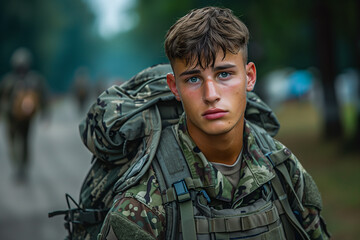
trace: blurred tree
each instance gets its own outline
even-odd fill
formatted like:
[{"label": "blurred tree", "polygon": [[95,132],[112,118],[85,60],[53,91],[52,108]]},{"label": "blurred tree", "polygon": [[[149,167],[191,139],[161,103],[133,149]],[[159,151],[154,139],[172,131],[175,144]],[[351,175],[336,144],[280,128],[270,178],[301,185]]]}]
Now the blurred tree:
[{"label": "blurred tree", "polygon": [[316,46],[317,67],[319,68],[321,78],[324,92],[324,98],[325,102],[324,106],[324,118],[325,122],[324,129],[324,136],[327,138],[338,138],[342,136],[342,128],[339,114],[340,113],[335,91],[335,79],[338,72],[335,51],[334,27],[332,13],[328,2],[324,0],[318,0],[314,2],[313,10],[314,24],[314,34]]},{"label": "blurred tree", "polygon": [[9,69],[9,59],[13,51],[20,46],[24,46],[30,49],[34,54],[34,58],[35,68],[43,72],[48,80],[50,85],[54,91],[62,91],[66,90],[68,86],[75,69],[78,65],[91,64],[91,55],[94,54],[96,37],[93,31],[93,16],[85,2],[81,0],[9,0],[4,0],[0,2],[0,48],[1,52],[0,59],[0,74],[6,73]]},{"label": "blurred tree", "polygon": [[[355,49],[354,54],[355,52],[355,66],[357,70],[358,76],[358,81],[360,81],[360,13],[359,15],[360,9],[360,1],[359,1],[354,0],[355,3],[352,9],[355,14],[354,20],[355,24],[355,33],[353,38],[354,40],[353,45]],[[356,116],[357,120],[356,121],[356,127],[355,132],[351,140],[350,145],[353,150],[355,150],[360,151],[360,149],[358,145],[360,141],[360,82],[358,85],[358,98],[356,104],[356,112],[357,110]]]},{"label": "blurred tree", "polygon": [[100,41],[99,37],[95,31],[94,24],[94,16],[88,5],[82,0],[56,0],[59,6],[58,11],[64,21],[63,27],[59,29],[60,33],[60,37],[59,42],[54,60],[54,68],[52,72],[57,74],[53,74],[53,85],[56,89],[65,90],[70,84],[73,78],[74,73],[79,66],[85,66],[92,68],[94,64],[94,60],[98,52],[98,45]]},{"label": "blurred tree", "polygon": [[138,17],[138,22],[134,29],[126,32],[122,32],[113,38],[107,40],[103,47],[101,55],[97,60],[97,66],[103,71],[116,73],[126,80],[142,69],[157,63],[168,62],[164,52],[163,45],[164,37],[168,29],[177,19],[187,13],[188,10],[196,6],[195,2],[190,0],[184,0],[180,2],[175,1],[153,0],[138,0],[134,10]]},{"label": "blurred tree", "polygon": [[174,24],[176,20],[184,15],[191,9],[196,7],[196,1],[186,0],[181,1],[181,5],[176,1],[150,0],[138,0],[138,4],[137,11],[139,15],[139,23],[134,33],[137,37],[138,41],[138,45],[141,49],[142,52],[146,55],[150,55],[159,61],[167,61],[164,51],[163,44],[164,38],[166,33],[170,26]]}]

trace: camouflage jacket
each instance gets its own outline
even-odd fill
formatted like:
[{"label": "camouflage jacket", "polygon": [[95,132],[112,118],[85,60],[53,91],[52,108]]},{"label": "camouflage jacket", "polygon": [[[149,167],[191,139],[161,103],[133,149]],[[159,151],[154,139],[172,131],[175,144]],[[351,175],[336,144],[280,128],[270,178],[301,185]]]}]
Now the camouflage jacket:
[{"label": "camouflage jacket", "polygon": [[[192,177],[201,179],[208,194],[217,209],[231,208],[237,208],[245,206],[257,200],[260,196],[260,192],[262,185],[267,184],[274,176],[275,172],[272,166],[263,154],[255,142],[255,138],[249,125],[245,122],[244,137],[244,144],[240,174],[240,180],[236,187],[231,184],[226,177],[209,162],[193,142],[187,132],[183,115],[176,127],[182,150],[189,166]],[[165,239],[166,215],[154,170],[151,167],[141,180],[139,184],[116,196],[114,199],[112,207],[107,215],[99,235],[99,240],[108,236],[108,239],[112,239],[110,235],[115,236],[119,239]],[[305,210],[301,212],[302,220],[302,224],[311,239],[328,239],[320,222],[320,217],[321,203],[320,194],[316,194],[319,198],[315,200],[305,194],[311,192],[306,189],[307,186],[316,186],[312,179],[307,173],[295,156],[291,154],[287,167],[292,178],[293,185],[297,195],[301,200]],[[286,147],[276,140],[274,140],[278,149],[282,149]],[[304,184],[306,178],[307,184]]]}]

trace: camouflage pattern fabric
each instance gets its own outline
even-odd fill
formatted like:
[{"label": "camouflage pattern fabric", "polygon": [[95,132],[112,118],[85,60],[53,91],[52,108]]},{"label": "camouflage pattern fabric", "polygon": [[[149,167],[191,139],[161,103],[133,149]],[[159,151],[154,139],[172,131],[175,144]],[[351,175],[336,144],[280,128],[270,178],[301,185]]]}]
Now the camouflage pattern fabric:
[{"label": "camouflage pattern fabric", "polygon": [[[201,179],[205,189],[211,199],[212,206],[218,209],[233,208],[233,209],[249,205],[260,198],[260,191],[261,187],[267,184],[275,175],[274,169],[257,145],[252,131],[246,122],[245,124],[244,141],[240,181],[235,188],[228,179],[209,162],[207,160],[188,135],[185,124],[185,118],[183,115],[177,127],[180,145],[190,168],[193,179]],[[154,239],[163,239],[165,235],[166,223],[166,215],[162,204],[161,195],[154,171],[150,168],[146,175],[144,175],[139,184],[116,196],[112,207],[107,216],[99,235],[100,239],[104,239],[111,228],[118,239],[127,239],[127,229],[133,229],[137,226],[138,231],[143,231]],[[327,239],[326,235],[323,231],[319,215],[321,205],[317,204],[311,204],[304,200],[308,199],[305,193],[309,192],[306,188],[312,184],[304,184],[304,177],[307,173],[293,154],[291,154],[287,167],[292,178],[294,188],[297,194],[299,199],[302,199],[305,210],[302,214],[302,223],[311,239]],[[121,227],[112,225],[115,219],[124,219]],[[279,142],[275,141],[276,145],[279,150],[286,147]]]},{"label": "camouflage pattern fabric", "polygon": [[[143,70],[131,79],[120,86],[112,86],[100,95],[90,109],[85,120],[79,126],[80,134],[85,146],[94,154],[94,162],[82,185],[79,204],[82,209],[93,209],[108,210],[111,206],[115,194],[114,185],[118,189],[127,188],[139,181],[135,176],[145,174],[150,163],[148,155],[155,151],[162,126],[173,124],[173,118],[178,119],[182,112],[181,105],[177,102],[167,86],[166,79],[166,74],[172,71],[169,64],[159,64]],[[72,239],[95,239],[102,224],[81,224],[73,224]],[[130,172],[141,159],[143,164],[139,169],[143,172]],[[163,106],[161,102],[167,102]]]},{"label": "camouflage pattern fabric", "polygon": [[[158,65],[158,66],[146,69],[138,74],[133,78],[120,86],[112,86],[100,95],[97,100],[90,109],[85,120],[80,124],[79,128],[82,139],[86,147],[98,158],[111,163],[115,163],[122,160],[128,156],[129,152],[135,148],[131,145],[134,144],[136,149],[140,143],[136,143],[137,140],[145,138],[145,142],[149,142],[147,138],[154,135],[157,132],[161,131],[161,120],[159,114],[154,106],[156,102],[161,100],[161,96],[171,96],[171,93],[166,83],[166,73],[171,72],[170,65]],[[151,78],[152,82],[146,82]]]},{"label": "camouflage pattern fabric", "polygon": [[[164,238],[166,222],[165,213],[161,200],[159,188],[151,163],[156,151],[162,129],[169,125],[177,124],[183,111],[181,104],[175,100],[166,83],[166,74],[172,71],[169,64],[160,64],[144,70],[120,86],[113,86],[101,94],[93,105],[79,128],[82,140],[86,146],[94,155],[95,162],[85,180],[81,190],[80,199],[81,208],[106,209],[111,208],[104,222],[99,239],[103,238],[109,233],[113,233],[118,239],[131,239]],[[261,194],[259,188],[275,176],[271,165],[256,146],[254,137],[249,129],[243,135],[248,141],[247,153],[243,155],[241,179],[237,187],[233,187],[227,179],[208,162],[187,135],[183,119],[178,126],[178,133],[182,143],[182,149],[187,157],[188,164],[192,167],[193,178],[200,178],[207,183],[206,190],[210,193],[217,208],[236,208],[250,204]],[[277,132],[280,125],[271,109],[253,93],[248,93],[245,117],[250,121],[266,129],[270,135],[274,136]],[[302,175],[306,173],[293,155],[293,163],[288,165],[298,196],[315,211],[307,211],[305,222],[309,232],[319,232],[320,227],[314,228],[314,221],[321,206],[303,193],[306,189]],[[80,226],[75,229],[77,239],[95,239],[100,226]],[[134,230],[139,234],[129,233],[129,229]],[[284,147],[278,142],[278,148]]]}]

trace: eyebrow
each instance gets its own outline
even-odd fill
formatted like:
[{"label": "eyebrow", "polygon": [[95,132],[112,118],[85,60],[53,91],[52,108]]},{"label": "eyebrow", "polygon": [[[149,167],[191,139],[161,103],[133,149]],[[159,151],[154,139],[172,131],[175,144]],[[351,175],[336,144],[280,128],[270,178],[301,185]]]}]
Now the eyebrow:
[{"label": "eyebrow", "polygon": [[214,68],[212,69],[215,71],[223,70],[235,67],[237,66],[233,64],[224,64],[226,65],[221,65]]},{"label": "eyebrow", "polygon": [[195,74],[199,74],[201,71],[197,69],[191,69],[193,70],[188,70],[181,73],[180,76],[189,75]]},{"label": "eyebrow", "polygon": [[[218,71],[227,69],[232,68],[237,66],[233,64],[226,64],[224,65],[218,66],[212,69],[215,71]],[[188,70],[181,73],[180,76],[190,75],[195,74],[199,74],[201,71],[198,69],[190,69],[192,70]]]}]

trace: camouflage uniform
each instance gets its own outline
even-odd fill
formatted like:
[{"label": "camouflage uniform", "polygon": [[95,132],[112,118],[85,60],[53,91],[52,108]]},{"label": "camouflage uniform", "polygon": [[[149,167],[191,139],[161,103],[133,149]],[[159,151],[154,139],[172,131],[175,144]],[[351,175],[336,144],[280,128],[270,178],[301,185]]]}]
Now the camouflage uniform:
[{"label": "camouflage uniform", "polygon": [[[194,143],[187,132],[185,122],[185,116],[183,115],[176,127],[180,145],[189,167],[193,179],[200,178],[208,195],[211,199],[212,206],[218,209],[233,208],[233,209],[245,206],[251,204],[261,197],[261,187],[267,184],[275,175],[275,170],[256,144],[254,136],[250,127],[245,120],[244,135],[244,146],[243,150],[240,174],[240,180],[236,187],[231,184],[228,179],[209,162]],[[166,227],[166,215],[154,170],[150,167],[148,171],[137,185],[118,195],[114,199],[113,204],[105,220],[99,235],[101,240],[107,235],[122,239],[164,239]],[[328,239],[320,221],[321,200],[318,192],[311,196],[310,195],[315,193],[306,187],[310,186],[317,190],[315,184],[310,176],[301,165],[294,155],[291,153],[290,160],[286,162],[297,197],[301,200],[305,210],[301,213],[302,223],[306,231],[311,239]],[[286,147],[279,142],[275,141],[276,147],[280,150]],[[295,198],[290,196],[290,204],[294,204]],[[106,239],[113,239],[110,237]]]}]

